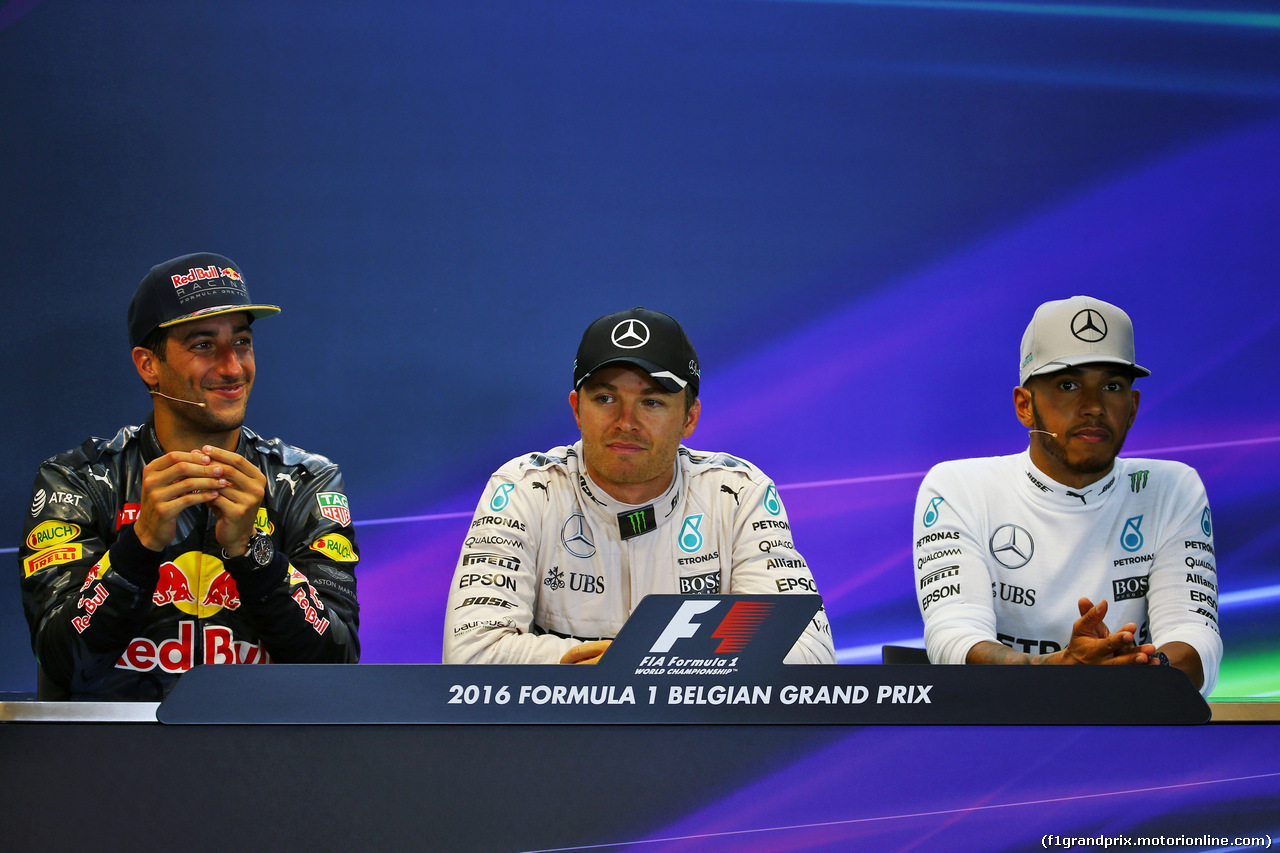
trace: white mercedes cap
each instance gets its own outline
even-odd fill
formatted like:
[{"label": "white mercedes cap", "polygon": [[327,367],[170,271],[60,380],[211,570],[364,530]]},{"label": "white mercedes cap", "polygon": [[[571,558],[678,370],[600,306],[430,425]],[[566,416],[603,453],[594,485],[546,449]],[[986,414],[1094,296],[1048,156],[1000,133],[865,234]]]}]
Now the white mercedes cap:
[{"label": "white mercedes cap", "polygon": [[1022,338],[1019,374],[1021,385],[1033,376],[1083,364],[1100,362],[1123,364],[1132,370],[1136,376],[1150,376],[1150,371],[1136,364],[1132,323],[1128,315],[1121,309],[1104,301],[1084,296],[1074,296],[1068,299],[1046,302],[1038,307]]}]

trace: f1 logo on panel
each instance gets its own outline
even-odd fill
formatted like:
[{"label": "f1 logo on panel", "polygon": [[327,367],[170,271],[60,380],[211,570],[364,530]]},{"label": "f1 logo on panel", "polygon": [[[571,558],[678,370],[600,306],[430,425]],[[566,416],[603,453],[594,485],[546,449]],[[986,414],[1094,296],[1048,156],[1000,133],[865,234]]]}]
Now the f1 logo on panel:
[{"label": "f1 logo on panel", "polygon": [[[741,651],[755,636],[775,605],[771,603],[736,601],[711,631],[710,638],[720,640],[713,654],[732,654]],[[665,654],[671,651],[676,642],[683,639],[692,639],[713,623],[713,619],[699,620],[695,618],[715,609],[720,602],[716,600],[691,599],[683,602],[650,649],[650,654]]]}]

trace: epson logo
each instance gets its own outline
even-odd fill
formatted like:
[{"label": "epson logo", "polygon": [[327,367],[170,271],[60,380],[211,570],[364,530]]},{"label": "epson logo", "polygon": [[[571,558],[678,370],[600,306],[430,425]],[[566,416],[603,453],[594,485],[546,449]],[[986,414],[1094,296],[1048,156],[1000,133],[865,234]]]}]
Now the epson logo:
[{"label": "epson logo", "polygon": [[1149,576],[1138,576],[1113,580],[1113,597],[1116,602],[1141,598],[1147,595],[1149,588]]}]

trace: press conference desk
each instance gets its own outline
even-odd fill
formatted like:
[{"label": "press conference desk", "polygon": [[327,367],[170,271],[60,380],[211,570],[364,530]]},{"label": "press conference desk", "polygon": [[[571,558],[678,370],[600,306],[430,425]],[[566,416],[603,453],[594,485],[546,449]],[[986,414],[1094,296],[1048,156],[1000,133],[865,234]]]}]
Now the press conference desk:
[{"label": "press conference desk", "polygon": [[[424,716],[468,712],[449,682],[488,668],[359,666],[328,682],[323,703],[296,682],[277,692],[266,682],[300,669],[326,683],[319,667],[204,667],[185,676],[175,695],[201,670],[244,671],[228,705],[210,712],[239,722],[186,721],[154,703],[45,703],[0,696],[0,756],[5,784],[0,848],[7,850],[565,850],[987,850],[1038,848],[1046,837],[1261,837],[1280,828],[1280,734],[1275,703],[1214,703],[1209,723],[1148,725],[1143,718],[1164,712],[1094,685],[1082,703],[1106,705],[1128,725],[949,725],[858,721],[872,701],[831,713],[850,715],[844,723],[789,724],[775,683],[770,723],[735,724],[750,708],[726,704],[710,709],[719,722],[642,722],[592,722],[590,716],[643,711],[643,702],[574,710],[526,702],[527,722],[388,722],[436,694],[442,702]],[[789,668],[785,676],[870,685],[943,677],[965,668],[847,667]],[[984,678],[997,678],[1015,717],[1053,690],[1019,677],[1040,668],[983,668]],[[939,680],[927,694],[944,713],[963,713],[968,702]],[[530,679],[601,678],[580,667],[525,667]],[[352,695],[341,678],[359,690],[384,677],[400,685],[393,695]],[[307,723],[269,722],[269,715],[287,714],[290,695]],[[697,698],[684,687],[652,707]],[[552,722],[568,711],[586,715],[572,722]],[[663,713],[708,712],[703,708],[668,707]],[[371,722],[338,721],[363,712]],[[193,693],[196,716],[207,699]],[[904,704],[893,713],[920,713]]]}]

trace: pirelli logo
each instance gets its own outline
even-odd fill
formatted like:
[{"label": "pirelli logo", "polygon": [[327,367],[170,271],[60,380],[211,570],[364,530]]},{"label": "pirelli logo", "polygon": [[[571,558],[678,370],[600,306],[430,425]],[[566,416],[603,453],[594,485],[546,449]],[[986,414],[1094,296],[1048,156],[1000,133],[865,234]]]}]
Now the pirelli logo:
[{"label": "pirelli logo", "polygon": [[69,545],[47,549],[23,560],[24,575],[28,577],[51,566],[77,561],[83,557],[83,546],[77,543]]},{"label": "pirelli logo", "polygon": [[512,556],[484,553],[464,554],[462,561],[462,566],[471,566],[479,564],[485,564],[494,565],[510,571],[518,571],[520,566],[520,558]]}]

